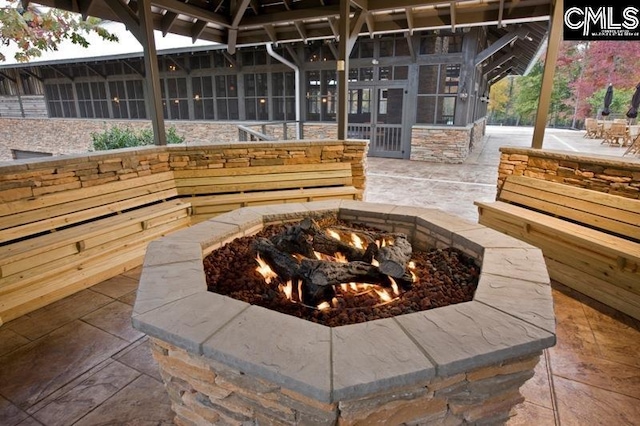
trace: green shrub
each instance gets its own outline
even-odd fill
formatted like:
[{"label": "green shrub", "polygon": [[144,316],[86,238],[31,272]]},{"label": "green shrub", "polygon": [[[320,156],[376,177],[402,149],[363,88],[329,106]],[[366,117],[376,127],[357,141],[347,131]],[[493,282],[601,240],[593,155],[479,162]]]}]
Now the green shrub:
[{"label": "green shrub", "polygon": [[[109,129],[102,132],[103,133],[92,132],[91,136],[93,143],[93,150],[97,151],[104,150],[109,150],[150,145],[154,144],[153,130],[149,129],[143,129],[136,133],[131,128],[121,128],[114,126]],[[176,129],[172,126],[166,132],[167,144],[178,144],[184,142],[184,137],[178,135]]]}]

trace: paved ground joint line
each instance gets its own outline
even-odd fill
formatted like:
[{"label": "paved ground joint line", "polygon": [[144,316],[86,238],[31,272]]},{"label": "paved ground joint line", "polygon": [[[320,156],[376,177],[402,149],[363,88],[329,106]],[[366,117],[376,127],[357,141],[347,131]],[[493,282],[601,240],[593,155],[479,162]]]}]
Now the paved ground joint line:
[{"label": "paved ground joint line", "polygon": [[422,181],[427,181],[439,183],[456,184],[470,185],[486,187],[495,187],[495,184],[471,182],[459,181],[439,179],[425,178],[405,176],[394,175],[381,173],[367,173],[367,176],[386,177],[396,179],[400,179]]}]

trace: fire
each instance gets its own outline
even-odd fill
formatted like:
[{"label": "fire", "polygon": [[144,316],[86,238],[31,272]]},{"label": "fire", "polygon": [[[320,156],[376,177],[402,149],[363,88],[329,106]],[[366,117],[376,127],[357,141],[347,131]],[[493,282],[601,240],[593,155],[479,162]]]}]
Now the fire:
[{"label": "fire", "polygon": [[341,253],[340,252],[336,252],[334,255],[334,258],[336,262],[341,263],[347,263],[348,261],[346,257]]},{"label": "fire", "polygon": [[331,306],[328,302],[324,301],[317,305],[317,309],[320,310],[326,310],[331,308]]},{"label": "fire", "polygon": [[288,300],[292,300],[293,286],[292,280],[288,280],[286,284],[282,285],[281,283],[279,286],[279,290],[285,294],[285,296]]},{"label": "fire", "polygon": [[375,259],[372,259],[371,264],[374,266],[380,266],[379,262]]},{"label": "fire", "polygon": [[267,284],[270,284],[272,279],[277,278],[277,275],[263,259],[259,255],[255,258],[259,266],[255,270],[263,276]]},{"label": "fire", "polygon": [[374,290],[381,300],[383,302],[389,302],[393,300],[393,298],[383,289],[376,289],[378,288],[374,289]]},{"label": "fire", "polygon": [[351,235],[352,245],[356,248],[360,249],[364,249],[364,245],[363,241],[357,234],[353,233]]},{"label": "fire", "polygon": [[326,230],[326,231],[329,236],[339,241],[341,241],[341,239],[340,234],[333,230],[329,229]]},{"label": "fire", "polygon": [[416,265],[414,261],[410,261],[408,264],[408,266],[409,272],[412,278],[412,282],[416,282],[417,281],[417,277],[413,270],[416,269]]},{"label": "fire", "polygon": [[391,285],[393,292],[396,296],[398,296],[400,295],[400,291],[398,286],[395,280],[391,277],[389,277],[390,281],[391,281]]}]

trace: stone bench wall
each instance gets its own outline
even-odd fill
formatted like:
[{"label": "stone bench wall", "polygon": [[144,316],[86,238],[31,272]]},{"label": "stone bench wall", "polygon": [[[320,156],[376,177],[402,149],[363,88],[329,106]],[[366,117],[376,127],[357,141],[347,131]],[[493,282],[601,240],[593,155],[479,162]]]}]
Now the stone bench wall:
[{"label": "stone bench wall", "polygon": [[342,162],[351,164],[354,187],[365,190],[365,171],[366,143],[361,141],[297,141],[293,142],[237,142],[233,144],[203,145],[132,148],[75,155],[24,160],[0,163],[0,202],[13,201],[105,184],[167,171],[276,165],[285,165]]},{"label": "stone bench wall", "polygon": [[542,150],[526,148],[500,147],[501,157],[498,173],[498,195],[508,175],[522,175],[538,179],[552,181],[574,186],[636,199],[640,199],[640,161],[632,158],[622,158],[594,155],[584,155],[562,151]]},{"label": "stone bench wall", "polygon": [[410,160],[449,163],[461,163],[466,160],[473,146],[479,146],[485,133],[485,127],[486,120],[481,119],[471,125],[464,127],[442,126],[432,126],[416,125],[412,127]]}]

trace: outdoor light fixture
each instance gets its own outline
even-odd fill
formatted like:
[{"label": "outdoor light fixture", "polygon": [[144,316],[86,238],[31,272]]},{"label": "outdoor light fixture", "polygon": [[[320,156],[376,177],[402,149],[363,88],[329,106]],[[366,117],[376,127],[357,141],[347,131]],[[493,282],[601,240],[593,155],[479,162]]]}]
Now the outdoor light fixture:
[{"label": "outdoor light fixture", "polygon": [[469,96],[467,92],[466,87],[467,86],[463,85],[459,93],[459,95],[460,99],[464,101],[467,100],[468,96]]},{"label": "outdoor light fixture", "polygon": [[200,96],[199,94],[195,94],[194,96],[194,100],[198,101],[199,99],[200,101]]},{"label": "outdoor light fixture", "polygon": [[113,99],[113,102],[118,103],[121,101],[119,99],[116,95]]},{"label": "outdoor light fixture", "polygon": [[261,98],[259,102],[262,104],[265,104],[266,103],[266,99],[262,98]]}]

